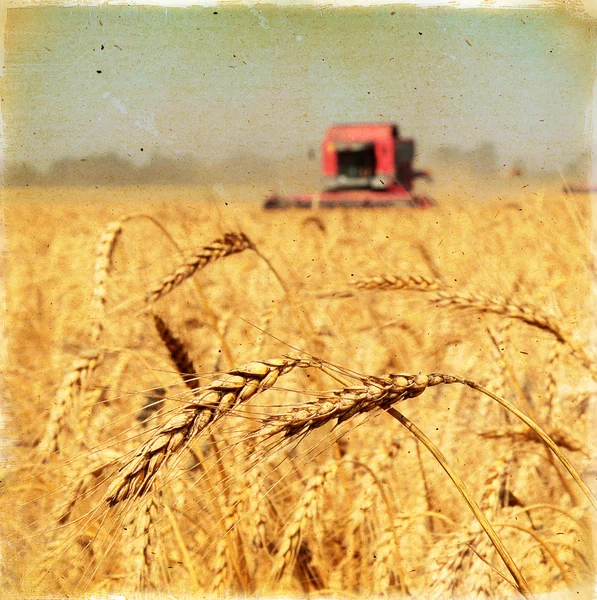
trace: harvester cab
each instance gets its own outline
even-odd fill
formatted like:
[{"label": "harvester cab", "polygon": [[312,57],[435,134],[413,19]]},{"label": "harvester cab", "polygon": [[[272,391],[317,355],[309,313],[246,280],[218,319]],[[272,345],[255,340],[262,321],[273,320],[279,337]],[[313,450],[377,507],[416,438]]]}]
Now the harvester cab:
[{"label": "harvester cab", "polygon": [[426,207],[434,204],[431,199],[412,194],[414,180],[419,177],[429,177],[428,172],[412,170],[415,148],[413,139],[400,138],[398,127],[394,124],[353,124],[332,126],[327,131],[322,143],[322,172],[325,183],[325,190],[317,194],[303,194],[288,196],[272,195],[265,203],[265,208],[308,207],[316,205],[327,207],[346,206],[413,206]]},{"label": "harvester cab", "polygon": [[328,189],[388,189],[399,182],[407,189],[412,189],[412,181],[415,175],[411,167],[414,156],[414,141],[410,139],[400,139],[396,125],[362,125],[332,126],[327,132],[322,144],[322,169]]}]

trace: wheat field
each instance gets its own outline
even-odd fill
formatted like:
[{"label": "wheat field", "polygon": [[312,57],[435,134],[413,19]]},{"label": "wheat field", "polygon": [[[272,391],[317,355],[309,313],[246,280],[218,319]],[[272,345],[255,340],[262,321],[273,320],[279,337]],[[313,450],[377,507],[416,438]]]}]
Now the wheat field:
[{"label": "wheat field", "polygon": [[[3,195],[7,245],[7,352],[4,416],[7,445],[0,474],[1,588],[13,595],[49,594],[187,597],[283,594],[316,597],[510,598],[560,592],[566,597],[589,597],[594,569],[592,525],[595,513],[592,420],[597,361],[591,350],[593,260],[590,249],[591,206],[588,197],[526,190],[480,200],[446,194],[433,209],[338,210],[265,212],[258,203],[223,201],[204,189],[174,188],[5,189]],[[232,190],[229,196],[259,198],[260,189]]]}]

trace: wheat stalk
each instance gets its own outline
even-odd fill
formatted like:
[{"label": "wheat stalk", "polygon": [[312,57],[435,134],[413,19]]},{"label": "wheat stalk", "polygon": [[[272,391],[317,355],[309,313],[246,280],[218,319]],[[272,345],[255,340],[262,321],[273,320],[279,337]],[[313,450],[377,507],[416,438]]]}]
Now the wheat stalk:
[{"label": "wheat stalk", "polygon": [[527,600],[534,597],[524,577],[485,515],[483,513],[458,475],[446,460],[442,453],[420,429],[406,417],[391,406],[386,411],[397,420],[425,445],[445,471],[456,486],[459,492],[473,513],[479,524],[485,532],[514,579],[517,589]]}]

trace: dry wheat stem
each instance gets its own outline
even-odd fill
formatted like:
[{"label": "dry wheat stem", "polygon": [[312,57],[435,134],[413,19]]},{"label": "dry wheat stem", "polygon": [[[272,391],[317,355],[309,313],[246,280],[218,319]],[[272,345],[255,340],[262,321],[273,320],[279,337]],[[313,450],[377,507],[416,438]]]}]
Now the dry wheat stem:
[{"label": "dry wheat stem", "polygon": [[156,302],[188,279],[199,270],[221,258],[250,249],[254,249],[254,245],[244,233],[225,233],[223,238],[216,240],[202,248],[199,252],[189,255],[179,267],[171,274],[161,279],[159,283],[146,294],[145,300],[148,305]]},{"label": "dry wheat stem", "polygon": [[565,567],[561,562],[553,549],[532,530],[516,524],[508,523],[496,523],[495,526],[502,528],[509,528],[524,532],[531,536],[549,555],[560,572],[564,581],[568,587],[571,587],[572,583]]},{"label": "dry wheat stem", "polygon": [[502,542],[458,475],[449,464],[441,452],[421,430],[405,416],[392,407],[387,407],[387,412],[397,420],[419,440],[424,444],[452,480],[479,523],[485,531],[516,582],[518,590],[529,600],[534,597],[525,579]]},{"label": "dry wheat stem", "polygon": [[520,419],[549,447],[579,486],[594,508],[597,510],[597,500],[592,492],[584,482],[574,467],[552,439],[538,424],[517,408],[515,406],[474,382],[453,376],[447,376],[447,380],[443,383],[459,383],[470,387],[487,395],[502,405]]},{"label": "dry wheat stem", "polygon": [[111,507],[124,500],[144,495],[159,470],[168,458],[181,452],[196,437],[217,419],[228,413],[258,393],[263,392],[274,384],[278,378],[295,368],[312,366],[312,362],[299,359],[284,358],[265,361],[256,361],[230,371],[206,386],[186,405],[177,410],[169,420],[155,432],[153,436],[139,448],[128,464],[123,466],[107,492],[107,502]]}]

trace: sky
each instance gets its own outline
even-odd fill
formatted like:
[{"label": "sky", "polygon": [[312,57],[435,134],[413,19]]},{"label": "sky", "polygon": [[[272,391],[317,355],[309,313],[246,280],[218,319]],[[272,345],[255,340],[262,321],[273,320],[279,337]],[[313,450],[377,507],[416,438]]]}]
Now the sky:
[{"label": "sky", "polygon": [[285,7],[253,4],[178,8],[150,6],[37,6],[7,9],[5,26],[4,77],[0,79],[6,162],[33,165],[43,172],[59,159],[77,160],[109,152],[143,167],[157,152],[174,160],[190,156],[205,164],[248,153],[270,162],[307,156],[310,150],[317,152],[325,128],[334,122],[394,121],[405,135],[417,139],[419,163],[430,161],[439,147],[452,146],[470,150],[490,141],[506,166],[521,159],[531,169],[560,169],[581,154],[591,151],[591,112],[597,50],[597,21],[563,8],[481,10],[403,6],[337,7]]}]

